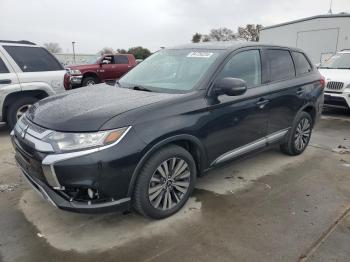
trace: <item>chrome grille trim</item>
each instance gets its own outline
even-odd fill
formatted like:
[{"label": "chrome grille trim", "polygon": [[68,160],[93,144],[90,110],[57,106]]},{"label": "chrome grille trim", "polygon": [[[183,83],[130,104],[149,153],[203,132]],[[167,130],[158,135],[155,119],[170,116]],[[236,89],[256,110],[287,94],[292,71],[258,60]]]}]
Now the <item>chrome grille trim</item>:
[{"label": "chrome grille trim", "polygon": [[344,85],[344,84],[345,83],[341,82],[330,81],[329,83],[328,81],[326,88],[330,90],[334,90],[341,91],[343,89]]}]

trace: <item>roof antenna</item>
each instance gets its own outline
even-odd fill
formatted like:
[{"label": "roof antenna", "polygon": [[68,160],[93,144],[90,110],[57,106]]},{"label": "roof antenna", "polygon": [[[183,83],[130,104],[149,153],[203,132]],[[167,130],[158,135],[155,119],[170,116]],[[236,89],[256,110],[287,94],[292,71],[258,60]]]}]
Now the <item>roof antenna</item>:
[{"label": "roof antenna", "polygon": [[332,9],[332,4],[333,0],[330,0],[330,7],[328,13],[329,14],[333,14]]}]

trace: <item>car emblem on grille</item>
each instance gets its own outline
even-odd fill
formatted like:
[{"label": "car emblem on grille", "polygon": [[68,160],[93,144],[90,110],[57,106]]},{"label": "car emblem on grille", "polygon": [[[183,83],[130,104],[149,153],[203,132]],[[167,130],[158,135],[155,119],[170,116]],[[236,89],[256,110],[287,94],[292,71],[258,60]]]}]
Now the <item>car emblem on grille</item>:
[{"label": "car emblem on grille", "polygon": [[29,125],[26,125],[24,129],[22,130],[21,135],[21,136],[23,140],[25,136],[29,127]]}]

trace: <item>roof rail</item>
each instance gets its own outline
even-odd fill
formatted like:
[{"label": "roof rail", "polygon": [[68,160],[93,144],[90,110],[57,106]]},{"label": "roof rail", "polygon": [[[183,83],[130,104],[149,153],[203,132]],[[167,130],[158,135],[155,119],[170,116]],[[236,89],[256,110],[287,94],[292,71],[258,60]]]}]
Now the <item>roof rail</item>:
[{"label": "roof rail", "polygon": [[36,44],[27,40],[11,41],[13,40],[0,40],[0,43],[9,43],[20,44],[35,45],[36,45]]}]

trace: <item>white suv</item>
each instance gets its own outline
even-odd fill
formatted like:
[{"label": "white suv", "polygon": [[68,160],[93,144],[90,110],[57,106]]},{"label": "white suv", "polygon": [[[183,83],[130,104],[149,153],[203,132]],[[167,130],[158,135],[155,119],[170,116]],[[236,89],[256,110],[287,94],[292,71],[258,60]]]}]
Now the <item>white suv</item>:
[{"label": "white suv", "polygon": [[45,97],[62,92],[69,88],[69,81],[64,68],[54,56],[44,48],[36,45],[28,41],[6,41],[0,40],[0,122],[7,122],[11,129],[13,128],[18,118],[35,102]]},{"label": "white suv", "polygon": [[320,73],[325,77],[326,85],[324,96],[324,102],[325,106],[350,109],[350,50],[344,50],[339,52],[321,65],[319,68]]}]

